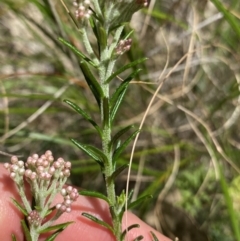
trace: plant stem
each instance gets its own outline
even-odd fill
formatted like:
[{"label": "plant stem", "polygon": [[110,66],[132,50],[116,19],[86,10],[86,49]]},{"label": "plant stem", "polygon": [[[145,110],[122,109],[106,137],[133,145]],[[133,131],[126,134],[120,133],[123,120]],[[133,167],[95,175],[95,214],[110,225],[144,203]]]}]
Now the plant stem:
[{"label": "plant stem", "polygon": [[[112,153],[110,147],[112,130],[110,117],[109,90],[109,85],[107,82],[105,85],[105,80],[111,75],[114,67],[115,61],[113,60],[109,60],[109,54],[108,50],[106,46],[101,54],[101,61],[99,62],[103,63],[99,71],[100,82],[104,95],[101,101],[101,106],[100,110],[103,130],[102,141],[102,147],[103,151],[107,158],[108,162],[105,166],[105,170],[104,170],[106,189],[110,205],[110,211],[112,216],[113,224],[114,235],[115,235],[117,241],[121,241],[121,222],[117,213],[117,209],[116,196],[114,180],[110,178],[115,170],[112,161]],[[103,65],[107,62],[108,64]]]},{"label": "plant stem", "polygon": [[110,206],[110,211],[112,216],[114,233],[117,240],[118,241],[120,241],[121,231],[121,220],[119,220],[119,216],[117,215],[116,204],[117,206],[116,199],[116,195],[114,182],[115,181],[110,178],[114,171],[114,167],[112,163],[112,154],[110,150],[109,145],[111,141],[111,131],[110,118],[108,114],[108,120],[104,120],[104,113],[102,112],[101,114],[103,118],[103,122],[105,122],[104,128],[103,129],[102,146],[104,154],[107,156],[108,163],[106,164],[104,172],[105,176],[105,179],[107,194],[109,200]]}]

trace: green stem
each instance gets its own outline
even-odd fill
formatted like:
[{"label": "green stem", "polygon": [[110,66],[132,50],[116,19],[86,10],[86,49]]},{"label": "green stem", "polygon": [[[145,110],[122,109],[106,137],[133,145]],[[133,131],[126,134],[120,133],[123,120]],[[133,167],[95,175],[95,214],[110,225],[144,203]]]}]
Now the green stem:
[{"label": "green stem", "polygon": [[[112,154],[109,145],[111,141],[111,130],[110,119],[110,115],[104,116],[104,112],[102,110],[101,114],[104,125],[103,129],[102,144],[103,151],[106,156],[107,156],[108,162],[106,166],[105,167],[105,179],[107,194],[109,200],[111,213],[113,222],[113,227],[117,241],[120,241],[121,233],[121,220],[119,220],[119,217],[117,213],[117,209],[116,196],[114,180],[110,178],[114,171],[114,167],[112,161]],[[108,118],[107,120],[104,118]]]},{"label": "green stem", "polygon": [[103,151],[107,158],[108,162],[105,166],[105,171],[104,169],[106,187],[107,195],[109,200],[111,213],[113,222],[113,228],[115,236],[117,241],[120,241],[121,237],[121,220],[119,220],[119,216],[117,213],[117,207],[115,187],[114,181],[110,178],[114,171],[114,167],[112,161],[112,152],[110,148],[111,137],[112,131],[110,116],[109,109],[110,111],[109,96],[109,89],[110,87],[108,83],[105,84],[106,79],[111,75],[115,64],[115,60],[111,60],[111,54],[109,54],[109,50],[108,46],[104,46],[101,50],[100,57],[101,55],[99,71],[100,83],[103,92],[103,96],[101,100],[101,106],[100,110],[103,130],[102,139],[102,147]]}]

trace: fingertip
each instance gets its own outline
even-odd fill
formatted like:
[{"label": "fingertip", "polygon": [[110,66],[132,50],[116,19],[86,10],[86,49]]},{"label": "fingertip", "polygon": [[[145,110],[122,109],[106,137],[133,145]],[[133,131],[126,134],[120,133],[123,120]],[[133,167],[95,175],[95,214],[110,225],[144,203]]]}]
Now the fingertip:
[{"label": "fingertip", "polygon": [[[82,239],[86,241],[111,241],[115,240],[113,234],[106,228],[81,215],[84,212],[90,214],[111,225],[112,223],[108,204],[102,200],[89,197],[81,196],[72,206],[72,211],[69,213],[64,213],[53,225],[73,221],[55,240],[58,241],[64,241],[66,240],[77,241]],[[0,201],[0,240],[11,241],[11,234],[15,235],[18,241],[23,241],[23,236],[20,221],[23,217],[20,212],[15,206],[11,200],[12,197],[21,203],[15,184],[9,175],[8,171],[0,164],[0,192],[1,196]],[[149,226],[133,214],[129,212],[123,216],[123,230],[133,224],[139,224],[140,228],[135,228],[129,231],[127,235],[128,240],[132,240],[141,235],[143,236],[145,241],[149,241],[153,240],[151,236],[151,230],[155,234],[160,241],[171,241],[169,239]],[[53,206],[62,201],[62,197],[59,195],[54,202]],[[39,241],[46,239],[46,236],[42,236]]]},{"label": "fingertip", "polygon": [[[114,237],[110,231],[106,228],[83,216],[82,215],[84,212],[92,215],[96,217],[101,220],[104,220],[106,223],[111,224],[111,219],[108,207],[106,203],[99,199],[82,196],[80,196],[77,201],[72,204],[72,211],[69,213],[63,213],[58,220],[53,224],[58,224],[73,221],[73,223],[68,226],[55,240],[58,241],[66,241],[64,240],[78,241],[82,239],[86,241],[113,241]],[[62,197],[59,195],[54,202],[54,206],[57,203],[62,201]],[[42,236],[40,240],[45,240],[46,236]]]},{"label": "fingertip", "polygon": [[23,240],[23,237],[20,222],[21,218],[23,217],[20,212],[15,206],[12,201],[12,198],[16,199],[18,202],[20,199],[13,181],[12,180],[9,175],[9,172],[2,166],[4,165],[0,165],[0,196],[1,194],[0,203],[0,230],[1,228],[0,236],[0,240],[8,241],[12,241],[11,234],[15,235],[17,240]]}]

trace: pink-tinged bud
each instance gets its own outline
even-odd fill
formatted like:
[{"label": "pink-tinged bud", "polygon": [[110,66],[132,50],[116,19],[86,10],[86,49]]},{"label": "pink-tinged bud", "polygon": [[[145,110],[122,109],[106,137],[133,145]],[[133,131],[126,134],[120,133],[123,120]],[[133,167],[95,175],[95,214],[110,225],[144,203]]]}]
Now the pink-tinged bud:
[{"label": "pink-tinged bud", "polygon": [[33,158],[32,157],[28,157],[27,162],[30,166],[32,164]]},{"label": "pink-tinged bud", "polygon": [[25,172],[25,176],[28,177],[30,177],[32,173],[33,172],[29,169],[28,168]]},{"label": "pink-tinged bud", "polygon": [[72,192],[73,193],[69,194],[70,198],[73,200],[75,200],[77,196],[76,193]]},{"label": "pink-tinged bud", "polygon": [[57,160],[60,164],[64,164],[64,159],[62,158],[58,158]]},{"label": "pink-tinged bud", "polygon": [[73,187],[72,186],[68,186],[66,189],[69,195],[72,191],[73,189]]},{"label": "pink-tinged bud", "polygon": [[44,160],[48,159],[47,158],[45,155],[41,155],[40,158]]},{"label": "pink-tinged bud", "polygon": [[35,166],[35,165],[37,161],[37,159],[32,159],[32,161],[31,165]]},{"label": "pink-tinged bud", "polygon": [[39,226],[41,223],[41,218],[39,214],[36,210],[32,210],[34,211],[31,211],[27,217],[28,222],[32,225],[37,226]]},{"label": "pink-tinged bud", "polygon": [[10,176],[13,180],[16,176],[16,173],[12,172],[11,171]]},{"label": "pink-tinged bud", "polygon": [[32,157],[33,159],[37,160],[39,157],[39,155],[37,154],[33,154]]},{"label": "pink-tinged bud", "polygon": [[69,207],[71,205],[72,201],[69,199],[64,201],[65,206]]},{"label": "pink-tinged bud", "polygon": [[90,3],[90,0],[84,0],[84,4],[86,5],[90,5],[91,1]]},{"label": "pink-tinged bud", "polygon": [[65,169],[63,172],[63,174],[65,177],[69,177],[70,176],[70,172],[69,169]]},{"label": "pink-tinged bud", "polygon": [[44,162],[43,160],[42,166],[46,168],[47,167],[49,166],[49,163],[46,159]]},{"label": "pink-tinged bud", "polygon": [[37,172],[40,173],[44,171],[44,167],[42,166],[38,166],[37,168]]},{"label": "pink-tinged bud", "polygon": [[69,195],[66,195],[64,198],[64,200],[70,200],[71,199]]},{"label": "pink-tinged bud", "polygon": [[45,156],[48,156],[46,157],[52,156],[52,151],[48,150],[45,152]]},{"label": "pink-tinged bud", "polygon": [[77,193],[78,193],[78,190],[75,188],[73,188],[72,192]]},{"label": "pink-tinged bud", "polygon": [[7,169],[11,168],[10,167],[10,164],[8,163],[4,163],[4,167]]},{"label": "pink-tinged bud", "polygon": [[67,192],[65,188],[64,187],[61,191],[62,196],[66,196],[67,194]]},{"label": "pink-tinged bud", "polygon": [[56,160],[53,164],[53,166],[57,169],[59,169],[61,166],[61,164],[57,161]]},{"label": "pink-tinged bud", "polygon": [[52,175],[48,173],[46,173],[45,177],[45,181],[46,179],[47,181],[51,180]]},{"label": "pink-tinged bud", "polygon": [[73,6],[77,7],[78,5],[78,4],[75,0],[73,3]]},{"label": "pink-tinged bud", "polygon": [[11,162],[12,164],[16,164],[18,161],[18,157],[16,156],[12,156],[11,158]]},{"label": "pink-tinged bud", "polygon": [[67,207],[66,210],[67,213],[70,213],[71,212],[71,208],[69,207]]},{"label": "pink-tinged bud", "polygon": [[60,208],[61,211],[64,212],[66,211],[66,206],[62,204]]},{"label": "pink-tinged bud", "polygon": [[43,163],[43,159],[39,158],[36,162],[37,167],[38,166],[41,166]]},{"label": "pink-tinged bud", "polygon": [[20,160],[20,161],[17,162],[17,164],[19,167],[23,167],[24,166],[24,162]]},{"label": "pink-tinged bud", "polygon": [[43,180],[45,180],[46,176],[46,173],[45,172],[41,172],[40,174],[39,172],[39,178]]},{"label": "pink-tinged bud", "polygon": [[47,159],[50,163],[54,161],[54,157],[53,156],[49,156]]},{"label": "pink-tinged bud", "polygon": [[132,41],[132,39],[127,39],[125,40],[120,40],[118,46],[117,44],[116,51],[115,49],[117,55],[121,55],[127,51],[129,51],[131,47]]},{"label": "pink-tinged bud", "polygon": [[58,203],[55,207],[57,208],[55,209],[60,209],[62,205],[63,204]]},{"label": "pink-tinged bud", "polygon": [[52,175],[53,175],[56,170],[53,166],[49,168],[48,172]]},{"label": "pink-tinged bud", "polygon": [[38,175],[34,172],[33,171],[29,177],[31,180],[35,180],[37,176]]},{"label": "pink-tinged bud", "polygon": [[18,166],[14,164],[15,165],[11,165],[10,170],[14,172],[17,172],[19,168]]},{"label": "pink-tinged bud", "polygon": [[25,171],[25,169],[24,168],[20,168],[18,173],[22,176],[24,175]]},{"label": "pink-tinged bud", "polygon": [[80,3],[79,3],[76,1],[73,2],[73,5],[78,9],[75,12],[75,14],[76,18],[82,20],[90,18],[90,17],[92,13],[92,12],[89,8],[91,2],[88,0],[86,0],[84,1]]},{"label": "pink-tinged bud", "polygon": [[64,167],[70,169],[71,167],[71,162],[67,161],[66,163],[65,161]]}]

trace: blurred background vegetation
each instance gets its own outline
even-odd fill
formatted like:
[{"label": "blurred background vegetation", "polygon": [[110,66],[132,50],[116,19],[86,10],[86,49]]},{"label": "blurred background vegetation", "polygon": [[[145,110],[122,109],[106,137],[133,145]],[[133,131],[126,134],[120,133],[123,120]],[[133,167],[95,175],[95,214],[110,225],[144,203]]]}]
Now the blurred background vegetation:
[{"label": "blurred background vegetation", "polygon": [[[239,159],[240,139],[239,133],[240,95],[240,2],[236,0],[174,0],[152,0],[149,7],[134,15],[130,26],[135,30],[132,50],[120,59],[118,67],[130,60],[145,56],[148,58],[138,79],[131,85],[116,122],[115,131],[120,127],[132,124],[138,128],[150,100],[158,86],[164,82],[149,112],[138,141],[134,157],[130,181],[130,187],[134,189],[134,197],[148,193],[153,194],[153,199],[140,207],[136,213],[151,225],[173,239],[177,236],[180,241],[203,241],[207,240],[226,241],[240,240],[240,163]],[[88,158],[69,141],[69,137],[99,146],[100,142],[91,126],[61,101],[66,98],[72,100],[91,113],[95,120],[99,119],[96,103],[89,91],[79,68],[77,57],[57,40],[61,36],[83,51],[78,32],[59,0],[5,0],[0,2],[0,132],[1,152],[19,155],[25,160],[32,153],[42,153],[51,148],[56,157],[61,156],[73,163],[73,174],[71,182],[86,189],[104,191],[102,176],[96,163]],[[119,193],[126,186],[126,172],[117,181],[116,188]],[[131,146],[119,160],[119,164],[128,163],[131,151]],[[9,156],[1,155],[1,163],[9,160]],[[74,12],[71,1],[65,0],[67,6]],[[119,83],[118,78],[112,88]]]}]

